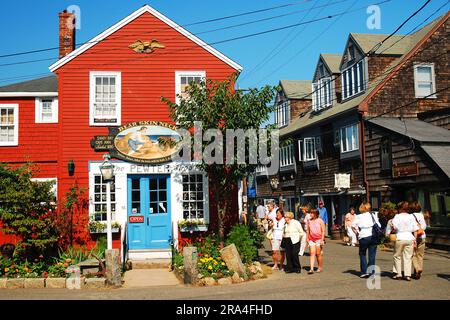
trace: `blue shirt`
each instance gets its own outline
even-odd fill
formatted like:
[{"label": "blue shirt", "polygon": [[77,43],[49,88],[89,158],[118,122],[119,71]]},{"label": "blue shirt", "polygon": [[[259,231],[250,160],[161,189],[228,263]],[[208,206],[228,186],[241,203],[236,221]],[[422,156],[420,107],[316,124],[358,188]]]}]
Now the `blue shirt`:
[{"label": "blue shirt", "polygon": [[327,211],[325,207],[319,208],[318,206],[317,210],[319,211],[319,216],[324,222],[324,224],[328,224],[328,218]]}]

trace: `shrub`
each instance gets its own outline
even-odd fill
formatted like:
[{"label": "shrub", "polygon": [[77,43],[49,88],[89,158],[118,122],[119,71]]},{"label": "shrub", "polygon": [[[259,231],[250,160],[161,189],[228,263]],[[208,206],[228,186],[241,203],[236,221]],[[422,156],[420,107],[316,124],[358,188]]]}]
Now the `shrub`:
[{"label": "shrub", "polygon": [[240,254],[241,258],[244,263],[248,263],[257,260],[258,254],[258,248],[260,244],[260,238],[258,234],[252,233],[250,232],[250,228],[246,225],[236,224],[238,225],[233,226],[230,232],[226,241],[226,245],[234,243],[237,249]]}]

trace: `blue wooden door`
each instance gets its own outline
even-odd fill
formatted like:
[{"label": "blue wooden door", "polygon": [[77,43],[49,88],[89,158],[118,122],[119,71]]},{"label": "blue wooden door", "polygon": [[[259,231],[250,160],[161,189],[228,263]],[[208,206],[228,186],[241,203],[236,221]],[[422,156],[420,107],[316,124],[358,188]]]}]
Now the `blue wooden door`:
[{"label": "blue wooden door", "polygon": [[170,175],[147,175],[145,176],[131,175],[128,178],[128,215],[129,229],[128,241],[131,250],[148,249],[165,249],[169,248],[169,241],[171,238],[171,232],[170,191]]}]

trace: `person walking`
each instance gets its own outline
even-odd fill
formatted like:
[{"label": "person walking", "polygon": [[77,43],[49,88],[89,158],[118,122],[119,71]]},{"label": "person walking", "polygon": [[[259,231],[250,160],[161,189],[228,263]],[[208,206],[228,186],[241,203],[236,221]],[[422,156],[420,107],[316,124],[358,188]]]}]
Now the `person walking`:
[{"label": "person walking", "polygon": [[414,269],[414,279],[419,280],[423,271],[423,264],[426,242],[426,238],[425,229],[427,228],[427,224],[420,204],[418,201],[414,201],[411,205],[410,210],[416,221],[420,226],[418,233],[422,230],[422,234],[418,234],[417,239],[417,246],[414,251],[412,261]]},{"label": "person walking", "polygon": [[301,238],[301,243],[300,247],[299,256],[303,256],[305,252],[307,245],[307,237],[306,233],[307,227],[307,222],[309,221],[310,217],[310,211],[308,206],[306,206],[301,209],[302,211],[302,217],[300,221],[301,224],[303,229],[304,229],[305,233]]},{"label": "person walking", "polygon": [[[359,251],[360,265],[361,273],[360,278],[366,278],[371,277],[367,269],[371,267],[375,266],[376,252],[377,248],[377,244],[376,239],[372,239],[372,226],[376,223],[381,227],[380,223],[376,214],[371,213],[371,205],[367,202],[363,202],[359,208],[360,214],[355,217],[352,223],[352,229],[354,233],[358,236],[359,244]],[[367,262],[367,251],[369,256]]]},{"label": "person walking", "polygon": [[291,273],[295,272],[297,273],[301,273],[301,267],[299,258],[300,242],[300,238],[304,235],[304,231],[299,221],[294,219],[294,214],[291,212],[286,212],[284,217],[286,222],[283,230],[283,246],[285,250],[286,257],[287,263],[285,273]]},{"label": "person walking", "polygon": [[[277,211],[275,220],[271,220],[272,232],[272,238],[271,242],[272,250],[272,256],[274,264],[272,268],[274,270],[283,270],[283,266],[285,258],[285,253],[283,248],[281,248],[281,243],[283,236],[283,231],[285,223],[284,214],[283,210],[279,209]],[[278,261],[280,266],[278,269]]]},{"label": "person walking", "polygon": [[349,240],[347,243],[348,246],[355,246],[357,242],[357,237],[355,233],[353,231],[351,227],[352,224],[354,219],[355,219],[356,215],[354,207],[350,207],[349,214],[348,212],[345,216],[345,227]]},{"label": "person walking", "polygon": [[309,245],[310,251],[310,270],[308,274],[314,274],[314,268],[316,257],[317,259],[318,268],[317,272],[322,272],[323,268],[323,257],[321,251],[325,238],[325,225],[323,221],[319,216],[319,213],[317,209],[312,209],[310,213],[310,218],[307,222],[307,240]]},{"label": "person walking", "polygon": [[417,223],[413,215],[409,214],[409,202],[403,201],[398,204],[399,213],[394,216],[391,223],[391,227],[396,233],[396,240],[395,242],[393,259],[394,265],[393,270],[395,274],[392,278],[396,280],[402,279],[402,259],[403,261],[403,268],[405,280],[411,281],[412,261],[414,250],[417,246],[417,231],[419,228]]},{"label": "person walking", "polygon": [[328,215],[327,210],[324,206],[324,203],[321,199],[318,204],[318,208],[317,209],[319,212],[320,218],[321,218],[325,225],[325,234],[328,238]]}]

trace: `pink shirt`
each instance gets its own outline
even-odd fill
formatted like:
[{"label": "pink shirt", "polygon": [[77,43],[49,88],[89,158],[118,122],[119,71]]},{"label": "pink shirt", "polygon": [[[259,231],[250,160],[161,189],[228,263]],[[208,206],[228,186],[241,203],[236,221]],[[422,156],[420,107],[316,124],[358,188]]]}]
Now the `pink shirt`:
[{"label": "pink shirt", "polygon": [[356,216],[356,214],[347,213],[345,217],[345,227],[351,227],[351,225]]},{"label": "pink shirt", "polygon": [[322,238],[321,224],[322,220],[319,218],[315,219],[310,219],[308,222],[308,227],[310,234],[310,240],[314,241],[323,239]]}]

